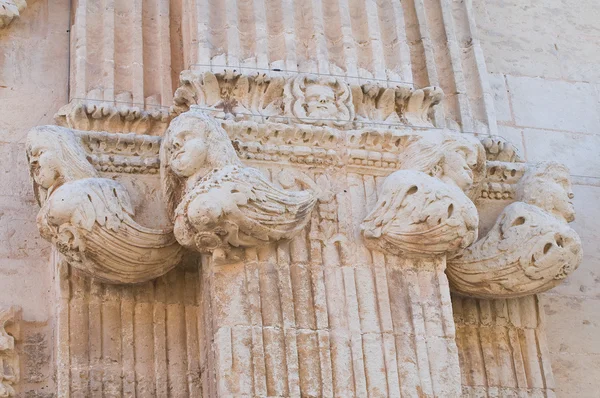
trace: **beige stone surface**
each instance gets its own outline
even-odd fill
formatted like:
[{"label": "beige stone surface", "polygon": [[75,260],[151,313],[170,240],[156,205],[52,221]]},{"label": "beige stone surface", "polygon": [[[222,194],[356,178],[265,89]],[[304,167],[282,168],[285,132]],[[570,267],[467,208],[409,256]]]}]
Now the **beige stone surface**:
[{"label": "beige stone surface", "polygon": [[[16,396],[48,397],[157,396],[458,397],[463,396],[593,396],[599,390],[596,338],[598,287],[598,161],[600,112],[598,3],[593,0],[509,1],[326,0],[309,2],[271,0],[115,2],[46,0],[16,1],[2,0],[0,37],[0,307],[22,306],[21,337],[15,341],[22,368]],[[515,200],[553,214],[542,223],[551,239],[560,230],[581,235],[584,255],[580,269],[543,297],[547,321],[529,284],[516,282],[520,298],[488,300],[450,296],[446,255],[474,242],[478,217],[480,238],[503,233],[492,225]],[[176,238],[201,254],[188,253],[180,266],[154,280],[130,286],[104,284],[79,272],[76,259],[89,252],[106,275],[118,271],[111,259],[142,269],[160,248],[143,237],[151,229],[171,229],[165,198],[172,194],[160,187],[159,141],[172,119],[196,105],[218,121],[229,162],[236,165],[237,186],[215,170],[176,175],[188,179],[185,191],[200,193],[187,202],[176,195],[192,228]],[[39,162],[25,136],[35,126],[52,124],[54,115],[57,124],[76,132],[82,143],[76,150],[91,173],[70,182],[58,163],[50,161],[50,180],[58,178],[57,186],[30,185],[26,153]],[[366,220],[370,238],[398,237],[404,232],[435,235],[437,219],[450,237],[448,247],[425,256],[398,255],[397,245],[365,245],[361,224]],[[558,179],[538,185],[527,177],[536,168],[525,162],[559,161],[572,170],[577,218],[572,230],[564,223],[572,217],[556,199]],[[547,241],[541,246],[516,247],[526,253],[519,269],[536,280],[531,268],[545,251]],[[60,250],[54,250],[37,233],[35,195],[40,187],[52,189],[40,216],[42,234]],[[429,189],[419,202],[403,199],[407,184]],[[87,231],[85,246],[74,245],[67,230],[74,225]],[[378,211],[390,201],[414,218]],[[549,269],[562,269],[564,257],[548,255]],[[196,162],[207,150],[198,142],[189,152]],[[487,163],[477,139],[489,133],[500,135],[483,140]],[[198,126],[187,126],[199,142],[204,135]],[[489,268],[479,272],[485,282],[493,278]],[[222,238],[237,228],[246,236]],[[310,206],[287,199],[307,196]],[[488,246],[500,247],[501,235]],[[455,217],[462,208],[469,216]],[[458,140],[459,130],[470,134]]]}]

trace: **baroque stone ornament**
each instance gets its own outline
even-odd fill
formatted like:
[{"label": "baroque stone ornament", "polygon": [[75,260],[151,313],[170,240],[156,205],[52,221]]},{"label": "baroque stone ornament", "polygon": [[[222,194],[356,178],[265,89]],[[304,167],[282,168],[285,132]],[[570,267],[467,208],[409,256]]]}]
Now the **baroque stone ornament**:
[{"label": "baroque stone ornament", "polygon": [[505,298],[516,297],[543,292],[557,285],[578,267],[582,260],[582,245],[577,233],[566,224],[574,220],[573,193],[571,189],[568,170],[565,166],[552,162],[545,162],[530,166],[525,172],[518,185],[517,192],[519,201],[508,206],[502,211],[495,224],[486,236],[456,257],[449,260],[447,272],[450,283],[455,292],[481,298]]},{"label": "baroque stone ornament", "polygon": [[25,9],[27,5],[25,0],[0,0],[0,29],[8,26],[15,18],[19,17],[21,12]]},{"label": "baroque stone ornament", "polygon": [[[20,376],[20,371],[19,356],[15,350],[15,339],[19,338],[21,312],[20,308],[14,306],[7,309],[0,310],[0,397],[11,397],[15,396],[14,385],[19,382]],[[9,324],[13,324],[13,331],[10,335],[6,329]]]},{"label": "baroque stone ornament", "polygon": [[184,247],[204,253],[222,252],[234,248],[248,248],[293,238],[306,226],[317,200],[314,191],[292,191],[279,188],[269,181],[260,170],[244,166],[239,159],[227,134],[218,122],[198,108],[193,108],[172,121],[161,146],[161,171],[162,183],[174,224],[174,232],[177,239]]},{"label": "baroque stone ornament", "polygon": [[128,191],[119,183],[111,179],[101,178],[87,158],[89,154],[84,150],[81,139],[68,129],[54,126],[32,128],[27,137],[27,153],[35,193],[41,208],[37,218],[38,227],[43,238],[53,243],[60,253],[64,255],[72,266],[102,281],[112,283],[138,283],[153,279],[167,272],[180,262],[183,250],[176,241],[170,229],[152,229],[141,226],[133,219],[134,213]]},{"label": "baroque stone ornament", "polygon": [[466,197],[462,191],[422,172],[407,170],[400,170],[387,177],[384,183],[376,206],[365,219],[361,227],[368,244],[397,255],[431,256],[451,253],[469,246],[477,238],[478,215],[474,204]]},{"label": "baroque stone ornament", "polygon": [[334,77],[329,76],[301,75],[289,80],[286,86],[286,113],[294,117],[297,122],[316,125],[344,126],[354,121],[354,108],[350,88],[346,83]]},{"label": "baroque stone ornament", "polygon": [[575,231],[563,222],[537,207],[521,202],[516,202],[506,207],[488,234],[458,256],[448,261],[447,274],[453,291],[478,298],[511,298],[543,292],[553,288],[577,268],[582,259],[581,241]]}]

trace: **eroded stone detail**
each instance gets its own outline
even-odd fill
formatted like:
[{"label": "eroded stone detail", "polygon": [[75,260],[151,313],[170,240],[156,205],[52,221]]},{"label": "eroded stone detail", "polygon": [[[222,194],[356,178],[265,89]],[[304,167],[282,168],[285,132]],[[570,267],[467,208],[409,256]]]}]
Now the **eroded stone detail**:
[{"label": "eroded stone detail", "polygon": [[361,225],[365,238],[370,245],[397,255],[408,255],[427,256],[447,254],[465,248],[475,241],[477,235],[478,215],[474,204],[457,188],[446,184],[422,172],[406,170],[400,170],[387,177],[380,194],[377,204]]},{"label": "eroded stone detail", "polygon": [[8,26],[15,18],[19,17],[21,12],[25,9],[27,5],[25,0],[0,0],[0,29]]},{"label": "eroded stone detail", "polygon": [[226,69],[220,72],[205,72],[183,71],[180,77],[180,86],[175,93],[172,113],[179,114],[186,111],[193,105],[197,105],[217,118],[288,123],[300,123],[312,125],[325,125],[348,129],[366,124],[385,125],[410,125],[418,127],[433,127],[433,109],[443,98],[443,91],[437,87],[428,87],[421,89],[414,89],[409,85],[398,84],[391,88],[386,85],[373,82],[361,84],[349,84],[337,77],[325,75],[307,74],[294,75],[274,72],[251,74],[242,74],[233,69]]},{"label": "eroded stone detail", "polygon": [[[11,397],[15,395],[14,385],[19,382],[20,376],[20,371],[19,356],[15,350],[15,339],[19,338],[19,331],[21,316],[21,312],[19,308],[14,306],[7,309],[0,310],[0,397]],[[13,324],[13,331],[10,335],[5,329],[9,324]]]},{"label": "eroded stone detail", "polygon": [[68,104],[60,108],[55,117],[56,123],[61,126],[84,131],[98,131],[127,133],[132,132],[137,134],[158,135],[164,132],[171,118],[168,107],[161,107],[159,100],[151,97],[146,99],[146,104],[134,104],[131,92],[123,92],[116,96],[114,100],[105,101],[101,90],[96,89],[89,92],[85,98],[75,98]]},{"label": "eroded stone detail", "polygon": [[128,192],[120,183],[110,179],[100,178],[96,170],[87,159],[88,153],[84,150],[81,139],[68,129],[52,126],[33,128],[27,136],[27,154],[37,199],[41,206],[37,219],[40,235],[55,245],[74,267],[106,282],[115,283],[136,283],[156,278],[176,266],[181,259],[182,249],[177,243],[170,229],[165,230],[145,228],[133,220],[134,212]]},{"label": "eroded stone detail", "polygon": [[316,203],[316,195],[310,191],[291,191],[278,188],[256,169],[244,166],[239,159],[227,134],[215,120],[199,109],[193,109],[176,118],[171,124],[161,145],[161,172],[163,188],[167,199],[174,224],[174,232],[177,239],[183,246],[203,253],[213,253],[231,249],[253,247],[292,238],[304,228]]},{"label": "eroded stone detail", "polygon": [[449,260],[447,273],[453,290],[459,293],[481,298],[503,298],[516,297],[543,292],[557,285],[580,265],[582,258],[581,242],[577,233],[566,224],[574,219],[573,195],[570,185],[568,168],[552,162],[531,165],[525,172],[518,185],[517,192],[519,201],[508,206],[502,211],[495,224],[487,235],[455,258]]}]

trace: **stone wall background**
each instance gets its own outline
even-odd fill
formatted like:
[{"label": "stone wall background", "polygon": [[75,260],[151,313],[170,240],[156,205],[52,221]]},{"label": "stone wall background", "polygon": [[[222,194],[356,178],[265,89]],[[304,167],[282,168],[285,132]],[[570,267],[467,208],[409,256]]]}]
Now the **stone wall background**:
[{"label": "stone wall background", "polygon": [[[600,15],[600,4],[595,0],[472,0],[480,36],[493,89],[500,134],[519,146],[527,161],[555,159],[569,166],[573,175],[577,220],[574,224],[584,243],[585,257],[582,266],[564,285],[544,295],[549,343],[558,397],[595,397],[600,386],[600,281],[600,249],[597,244],[600,238],[600,159],[600,82],[600,29],[597,25]],[[26,132],[35,125],[52,123],[54,112],[67,102],[69,0],[31,0],[21,17],[0,33],[0,302],[2,306],[19,305],[23,308],[24,323],[21,350],[24,371],[20,388],[24,396],[45,397],[53,390],[52,369],[47,365],[52,362],[53,273],[48,264],[50,245],[40,238],[34,222],[38,207],[34,199],[27,171],[24,147]]]},{"label": "stone wall background", "polygon": [[52,123],[54,112],[67,101],[69,0],[35,0],[30,2],[19,18],[14,20],[8,27],[0,31],[0,301],[3,308],[16,304],[22,307],[23,321],[20,341],[17,347],[21,355],[21,381],[19,389],[24,397],[51,397],[54,390],[52,360],[53,273],[49,266],[50,245],[39,236],[35,220],[39,207],[36,202],[28,175],[24,144],[27,132],[32,126]]},{"label": "stone wall background", "polygon": [[597,397],[600,384],[600,268],[600,155],[600,29],[598,22],[600,15],[600,2],[593,0],[473,0],[476,20],[493,90],[500,134],[519,146],[527,161],[556,160],[567,165],[572,170],[577,216],[573,225],[583,240],[584,260],[581,266],[565,283],[543,295],[547,324],[547,335],[558,397]]}]

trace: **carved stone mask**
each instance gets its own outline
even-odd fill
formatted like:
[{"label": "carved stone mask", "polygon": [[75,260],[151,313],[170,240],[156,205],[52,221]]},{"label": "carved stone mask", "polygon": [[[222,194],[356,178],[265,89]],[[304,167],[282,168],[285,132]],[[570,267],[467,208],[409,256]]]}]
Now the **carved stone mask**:
[{"label": "carved stone mask", "polygon": [[197,119],[190,119],[186,120],[182,120],[174,129],[170,144],[169,166],[174,173],[180,177],[186,178],[192,176],[197,172],[205,165],[207,157],[208,147],[206,139],[208,126]]},{"label": "carved stone mask", "polygon": [[306,108],[307,116],[311,118],[334,119],[338,111],[334,91],[332,87],[325,85],[315,84],[311,84],[306,87]]}]

